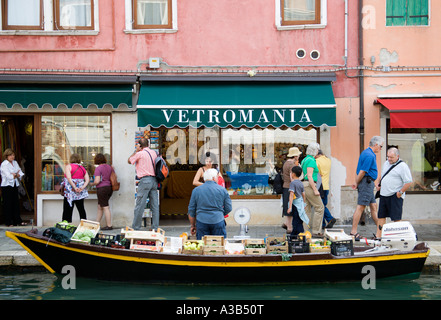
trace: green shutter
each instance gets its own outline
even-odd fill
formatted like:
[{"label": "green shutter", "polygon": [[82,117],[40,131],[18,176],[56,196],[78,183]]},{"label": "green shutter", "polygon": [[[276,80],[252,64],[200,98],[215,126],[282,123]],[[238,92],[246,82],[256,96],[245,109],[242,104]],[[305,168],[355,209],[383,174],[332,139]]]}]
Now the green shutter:
[{"label": "green shutter", "polygon": [[407,21],[406,25],[428,25],[428,0],[408,0]]},{"label": "green shutter", "polygon": [[406,0],[387,0],[386,5],[386,26],[404,26],[406,23]]}]

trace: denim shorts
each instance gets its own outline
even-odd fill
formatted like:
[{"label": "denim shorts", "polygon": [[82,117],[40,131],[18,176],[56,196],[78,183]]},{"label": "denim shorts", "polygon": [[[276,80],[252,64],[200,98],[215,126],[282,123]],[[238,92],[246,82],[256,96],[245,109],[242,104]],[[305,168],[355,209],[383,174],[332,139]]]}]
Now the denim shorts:
[{"label": "denim shorts", "polygon": [[370,204],[371,203],[376,203],[374,192],[375,184],[373,179],[369,177],[369,178],[365,176],[362,180],[358,186],[358,200],[357,204],[360,205],[366,206]]}]

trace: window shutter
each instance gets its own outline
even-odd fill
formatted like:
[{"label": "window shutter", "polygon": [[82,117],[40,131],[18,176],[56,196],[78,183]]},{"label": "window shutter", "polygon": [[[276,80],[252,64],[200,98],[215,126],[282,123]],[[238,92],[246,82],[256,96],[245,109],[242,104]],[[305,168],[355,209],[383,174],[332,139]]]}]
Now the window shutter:
[{"label": "window shutter", "polygon": [[428,0],[408,0],[407,21],[406,25],[428,25]]},{"label": "window shutter", "polygon": [[406,24],[406,0],[387,0],[386,5],[386,25],[389,26],[402,26]]}]

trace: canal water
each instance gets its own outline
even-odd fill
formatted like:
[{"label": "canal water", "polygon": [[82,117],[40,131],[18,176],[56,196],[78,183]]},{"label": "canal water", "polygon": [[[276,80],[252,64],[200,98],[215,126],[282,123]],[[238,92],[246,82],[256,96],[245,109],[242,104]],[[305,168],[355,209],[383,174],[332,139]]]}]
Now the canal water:
[{"label": "canal water", "polygon": [[170,300],[193,301],[218,300],[230,301],[249,300],[271,301],[302,300],[441,300],[441,274],[416,274],[408,276],[374,280],[364,284],[360,282],[326,283],[306,283],[286,285],[245,286],[179,285],[152,285],[106,281],[100,281],[91,279],[77,278],[73,281],[66,281],[62,275],[56,276],[44,271],[18,272],[0,272],[0,300],[152,300]]}]

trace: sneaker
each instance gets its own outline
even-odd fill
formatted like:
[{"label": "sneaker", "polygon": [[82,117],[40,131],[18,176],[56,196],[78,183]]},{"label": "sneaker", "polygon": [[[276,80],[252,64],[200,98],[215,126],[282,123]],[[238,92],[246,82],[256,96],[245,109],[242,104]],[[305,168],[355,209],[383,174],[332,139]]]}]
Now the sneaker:
[{"label": "sneaker", "polygon": [[112,226],[108,227],[107,226],[100,229],[103,230],[113,230],[113,227]]}]

